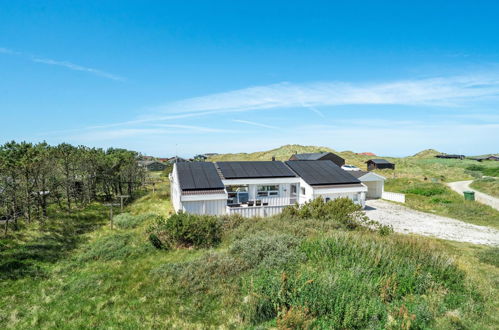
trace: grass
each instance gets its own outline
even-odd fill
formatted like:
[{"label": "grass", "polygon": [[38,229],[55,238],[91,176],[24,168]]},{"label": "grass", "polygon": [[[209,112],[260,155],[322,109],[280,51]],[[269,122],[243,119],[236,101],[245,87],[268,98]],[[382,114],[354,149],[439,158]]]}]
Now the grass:
[{"label": "grass", "polygon": [[470,184],[471,188],[475,189],[484,193],[488,194],[497,198],[499,198],[499,179],[493,178],[489,177],[491,178],[484,178],[473,181],[471,185]]},{"label": "grass", "polygon": [[364,170],[366,169],[366,161],[373,158],[384,158],[396,164],[396,170],[382,170],[376,172],[388,178],[409,178],[439,182],[447,182],[465,180],[481,177],[482,175],[499,176],[499,166],[497,162],[493,161],[486,161],[479,163],[476,161],[468,159],[461,160],[449,159],[438,159],[433,156],[441,153],[434,150],[425,150],[411,157],[398,158],[383,156],[367,156],[359,155],[351,151],[344,151],[338,152],[326,147],[291,145],[286,145],[281,147],[266,151],[250,153],[221,154],[209,158],[209,161],[230,161],[271,160],[273,156],[278,160],[287,160],[295,153],[328,152],[333,152],[339,155],[345,159],[347,164],[352,164]]},{"label": "grass", "polygon": [[[497,262],[497,251],[489,248],[394,234],[382,237],[379,233],[357,228],[348,230],[331,220],[297,217],[292,220],[286,216],[261,219],[225,219],[224,232],[220,247],[209,249],[178,248],[166,251],[153,248],[148,239],[147,229],[154,221],[154,217],[147,217],[128,226],[110,228],[107,219],[107,209],[94,205],[67,218],[61,214],[54,217],[53,228],[40,233],[34,228],[28,234],[4,239],[0,245],[2,261],[8,256],[15,260],[28,245],[33,254],[46,252],[44,245],[34,245],[40,240],[54,245],[50,257],[36,260],[43,272],[17,272],[16,276],[6,277],[0,282],[0,328],[216,328],[270,327],[289,328],[297,327],[342,328],[495,328],[499,324],[496,316],[499,268],[493,265]],[[163,184],[155,195],[150,193],[126,208],[128,215],[140,217],[144,212],[167,216],[170,211],[167,185]]]},{"label": "grass", "polygon": [[406,206],[421,211],[458,219],[473,224],[499,228],[499,212],[491,207],[474,201],[466,201],[463,196],[453,191],[442,183],[427,182],[413,179],[390,179],[385,182],[385,190],[390,191],[404,193],[406,194]]}]

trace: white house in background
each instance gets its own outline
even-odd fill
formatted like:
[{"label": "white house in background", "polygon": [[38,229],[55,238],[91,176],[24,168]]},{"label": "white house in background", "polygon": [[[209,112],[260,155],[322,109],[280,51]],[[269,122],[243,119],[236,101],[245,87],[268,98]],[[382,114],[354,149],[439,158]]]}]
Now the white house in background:
[{"label": "white house in background", "polygon": [[373,172],[365,172],[360,170],[358,171],[354,171],[348,172],[353,176],[360,180],[367,188],[367,198],[382,198],[384,190],[384,182],[386,178]]},{"label": "white house in background", "polygon": [[215,163],[205,162],[176,163],[170,176],[171,184],[171,195],[175,211],[183,211],[188,213],[218,215],[237,213],[247,217],[260,216],[268,216],[280,213],[284,207],[297,203],[302,204],[315,198],[320,197],[331,199],[342,197],[348,197],[360,205],[364,206],[367,187],[358,180],[329,160],[317,161],[288,161],[284,163],[279,161],[219,162]]}]

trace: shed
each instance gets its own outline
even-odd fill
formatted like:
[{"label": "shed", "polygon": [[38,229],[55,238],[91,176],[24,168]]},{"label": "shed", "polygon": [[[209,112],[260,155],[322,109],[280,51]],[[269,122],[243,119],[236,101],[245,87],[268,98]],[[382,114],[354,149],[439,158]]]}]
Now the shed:
[{"label": "shed", "polygon": [[344,165],[345,165],[345,159],[341,157],[340,156],[330,152],[321,152],[317,153],[307,153],[295,154],[291,156],[289,160],[292,161],[301,161],[308,160],[306,161],[317,160],[329,160],[336,164],[336,165],[340,167]]},{"label": "shed", "polygon": [[368,189],[367,194],[367,198],[381,198],[384,191],[384,182],[386,178],[373,172],[357,171],[350,171],[349,173],[353,176],[360,180],[364,185],[366,185]]},{"label": "shed", "polygon": [[436,158],[445,159],[461,159],[459,160],[465,159],[465,155],[449,154],[440,154],[435,156]]},{"label": "shed", "polygon": [[395,169],[395,164],[388,161],[384,159],[371,159],[366,162],[367,166],[367,170],[370,171],[376,169]]}]

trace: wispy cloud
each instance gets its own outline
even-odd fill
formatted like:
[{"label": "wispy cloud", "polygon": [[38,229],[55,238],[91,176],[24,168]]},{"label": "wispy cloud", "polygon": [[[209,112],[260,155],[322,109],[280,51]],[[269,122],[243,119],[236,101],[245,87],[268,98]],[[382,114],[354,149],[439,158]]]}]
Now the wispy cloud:
[{"label": "wispy cloud", "polygon": [[0,48],[0,53],[5,54],[25,57],[26,58],[33,62],[38,63],[63,67],[70,70],[86,72],[101,77],[118,81],[122,81],[126,80],[124,77],[100,70],[93,68],[80,65],[76,64],[66,61],[60,61],[52,59],[38,57],[30,54],[16,51],[6,48]]},{"label": "wispy cloud", "polygon": [[372,84],[355,84],[343,82],[326,82],[299,84],[285,83],[253,87],[221,93],[187,99],[167,104],[158,108],[165,113],[241,112],[246,111],[279,108],[294,108],[305,107],[312,110],[316,107],[346,105],[392,104],[405,105],[447,106],[459,106],[476,100],[480,98],[499,97],[499,74],[496,75],[473,75],[397,81],[393,82]]},{"label": "wispy cloud", "polygon": [[254,126],[271,129],[281,129],[275,126],[268,125],[256,122],[244,120],[235,120],[237,119],[231,121],[235,122],[249,125]]}]

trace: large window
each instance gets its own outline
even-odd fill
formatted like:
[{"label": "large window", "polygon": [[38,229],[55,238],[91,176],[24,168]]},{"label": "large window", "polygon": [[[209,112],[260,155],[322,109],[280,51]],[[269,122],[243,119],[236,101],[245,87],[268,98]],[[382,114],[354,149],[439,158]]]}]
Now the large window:
[{"label": "large window", "polygon": [[237,202],[238,200],[237,195],[238,197],[238,192],[246,192],[246,194],[249,190],[247,185],[233,185],[231,186],[226,186],[226,188],[228,195],[229,200],[233,202]]},{"label": "large window", "polygon": [[257,186],[257,196],[259,197],[278,196],[279,196],[279,185],[269,185],[267,186]]}]

